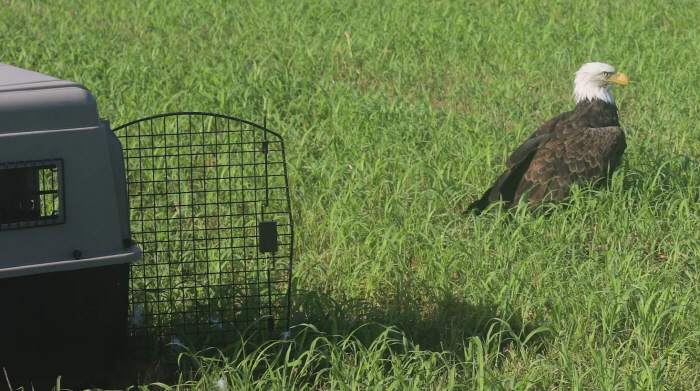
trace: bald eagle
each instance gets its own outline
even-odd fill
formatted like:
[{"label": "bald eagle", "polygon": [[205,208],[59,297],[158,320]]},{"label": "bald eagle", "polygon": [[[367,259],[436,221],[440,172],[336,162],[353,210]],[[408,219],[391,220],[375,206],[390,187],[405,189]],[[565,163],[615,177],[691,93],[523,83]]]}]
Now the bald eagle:
[{"label": "bald eagle", "polygon": [[568,196],[572,184],[591,182],[599,186],[605,183],[620,165],[626,146],[625,136],[618,119],[618,110],[610,88],[613,84],[628,86],[628,77],[609,64],[594,62],[585,64],[576,72],[574,86],[575,108],[551,118],[542,125],[510,155],[506,162],[506,169],[481,198],[473,202],[464,213],[474,212],[479,214],[490,204],[497,201],[504,201],[507,207],[515,207],[521,198],[529,203],[531,209],[538,204],[562,199]]}]

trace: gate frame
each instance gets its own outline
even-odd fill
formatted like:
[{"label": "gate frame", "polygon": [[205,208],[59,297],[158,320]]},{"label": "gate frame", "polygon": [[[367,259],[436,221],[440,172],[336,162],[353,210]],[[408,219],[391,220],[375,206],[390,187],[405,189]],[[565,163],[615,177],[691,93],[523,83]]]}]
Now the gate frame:
[{"label": "gate frame", "polygon": [[[235,117],[217,113],[198,111],[177,111],[153,115],[134,120],[120,125],[112,129],[112,131],[122,143],[121,136],[125,136],[116,133],[142,122],[149,122],[160,118],[188,116],[212,117],[228,121],[233,121],[250,126],[263,132],[264,137],[263,142],[266,142],[269,133],[278,139],[281,145],[282,164],[283,168],[286,200],[288,208],[290,242],[289,245],[289,272],[287,278],[286,296],[287,304],[284,329],[287,333],[290,328],[290,324],[292,308],[292,300],[291,296],[292,286],[292,275],[294,259],[294,225],[290,192],[285,145],[283,136],[274,131],[267,128],[267,116],[263,116],[263,124],[262,126],[253,122]],[[129,316],[133,315],[134,306],[131,295],[131,269],[142,261],[133,263],[129,268]],[[124,173],[126,177],[128,169],[126,156],[124,156]],[[261,242],[260,226],[258,225],[257,238],[259,246]],[[268,177],[267,168],[267,153],[265,153],[265,177]],[[128,204],[129,213],[131,213],[131,207],[130,194],[127,194]],[[257,224],[264,221],[264,211],[259,221],[256,217]],[[122,148],[125,153],[129,148]],[[127,193],[129,183],[127,178]],[[138,246],[137,241],[133,244]],[[267,148],[266,143],[264,148]]]}]

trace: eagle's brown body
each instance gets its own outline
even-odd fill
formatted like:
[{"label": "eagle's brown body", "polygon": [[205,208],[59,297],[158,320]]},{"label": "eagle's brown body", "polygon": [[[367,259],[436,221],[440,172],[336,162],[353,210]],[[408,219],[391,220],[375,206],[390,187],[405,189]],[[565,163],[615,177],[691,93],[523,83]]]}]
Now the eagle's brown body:
[{"label": "eagle's brown body", "polygon": [[613,104],[594,99],[579,102],[573,111],[566,112],[550,119],[542,125],[510,155],[506,163],[506,170],[486,192],[481,198],[470,205],[467,210],[481,211],[493,202],[502,200],[510,207],[515,206],[524,194],[528,202],[534,205],[543,202],[557,200],[568,196],[570,187],[576,183],[594,182],[598,185],[604,184],[620,165],[626,146],[625,136],[619,124],[617,107]]}]

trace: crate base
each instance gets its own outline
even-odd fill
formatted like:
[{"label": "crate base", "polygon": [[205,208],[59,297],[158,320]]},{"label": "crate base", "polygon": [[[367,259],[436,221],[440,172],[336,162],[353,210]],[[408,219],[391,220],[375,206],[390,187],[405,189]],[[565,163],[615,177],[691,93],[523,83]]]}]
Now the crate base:
[{"label": "crate base", "polygon": [[[0,321],[0,368],[4,368],[14,390],[22,386],[28,389],[47,389],[44,384],[51,387],[61,375],[61,387],[100,386],[99,381],[110,377],[112,364],[127,343],[129,263],[114,265],[75,270],[0,279],[0,310],[3,314]],[[7,387],[4,374],[0,372],[2,379],[0,389]]]}]

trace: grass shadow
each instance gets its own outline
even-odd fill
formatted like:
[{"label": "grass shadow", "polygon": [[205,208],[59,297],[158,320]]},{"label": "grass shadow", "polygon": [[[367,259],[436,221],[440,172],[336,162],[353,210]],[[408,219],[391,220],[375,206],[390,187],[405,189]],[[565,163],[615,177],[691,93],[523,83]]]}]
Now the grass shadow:
[{"label": "grass shadow", "polygon": [[[473,303],[459,298],[448,292],[417,297],[406,292],[389,296],[380,302],[346,298],[338,299],[336,293],[313,290],[301,290],[294,293],[291,317],[291,338],[299,337],[296,332],[310,334],[300,339],[307,342],[296,345],[290,353],[290,359],[305,355],[315,336],[322,336],[332,343],[343,345],[350,335],[364,346],[369,346],[379,339],[388,337],[400,340],[405,337],[411,344],[393,344],[391,348],[395,353],[404,353],[407,347],[428,351],[458,353],[467,348],[473,338],[478,338],[493,351],[503,352],[515,344],[540,352],[550,334],[533,320],[523,319],[517,311],[500,308],[496,303]],[[149,355],[140,353],[123,359],[110,384],[112,388],[124,389],[134,384],[151,384],[156,382],[174,384],[190,377],[186,372],[195,373],[204,356],[221,354],[231,357],[247,357],[265,345],[254,341],[248,344],[245,335],[241,333],[240,341],[225,347],[215,346],[192,355],[187,348],[178,351],[167,345]]]},{"label": "grass shadow", "polygon": [[330,335],[345,336],[352,332],[365,344],[371,343],[376,337],[385,332],[387,326],[393,326],[401,332],[415,345],[424,350],[457,352],[465,348],[471,338],[476,337],[485,341],[497,336],[502,351],[516,340],[539,350],[546,335],[536,322],[524,319],[515,311],[500,308],[496,303],[472,303],[456,297],[450,293],[443,293],[440,298],[432,298],[428,296],[395,295],[380,302],[372,303],[365,300],[333,298],[331,292],[309,291],[302,291],[296,293],[291,324],[307,323]]}]

